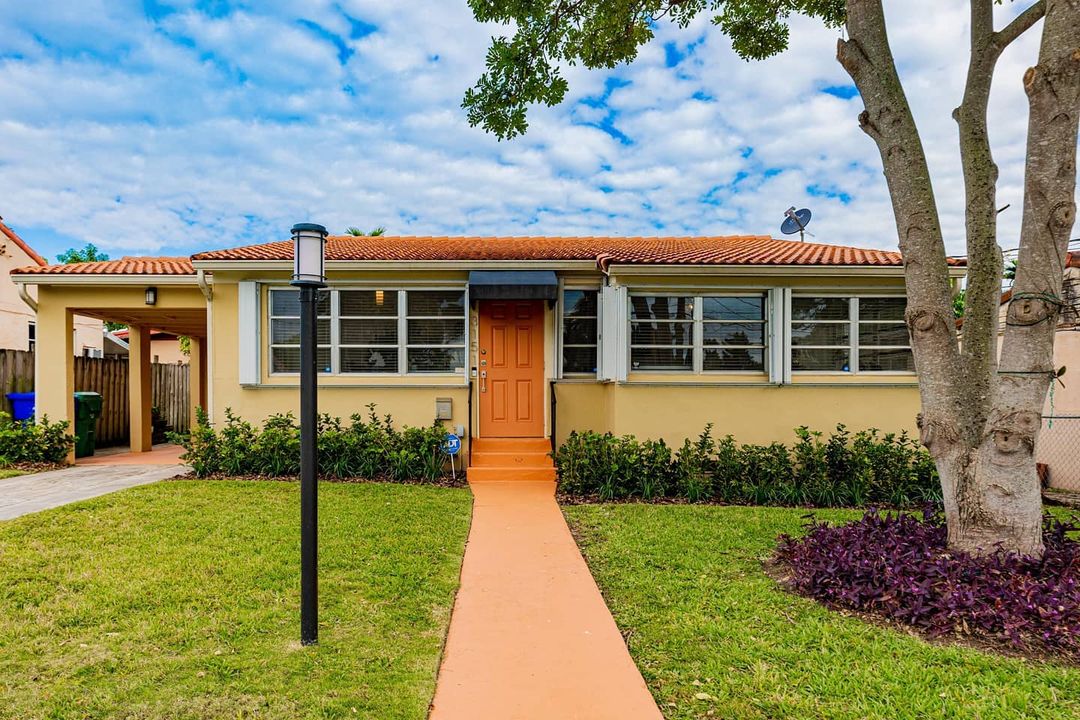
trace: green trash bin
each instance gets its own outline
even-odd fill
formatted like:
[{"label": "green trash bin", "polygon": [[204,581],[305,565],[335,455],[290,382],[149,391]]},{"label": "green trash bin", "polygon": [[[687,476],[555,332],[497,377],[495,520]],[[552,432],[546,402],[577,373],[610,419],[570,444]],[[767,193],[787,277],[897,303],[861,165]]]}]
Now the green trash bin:
[{"label": "green trash bin", "polygon": [[100,394],[93,392],[75,392],[75,454],[76,458],[94,455],[96,436],[96,422],[102,411],[102,399]]}]

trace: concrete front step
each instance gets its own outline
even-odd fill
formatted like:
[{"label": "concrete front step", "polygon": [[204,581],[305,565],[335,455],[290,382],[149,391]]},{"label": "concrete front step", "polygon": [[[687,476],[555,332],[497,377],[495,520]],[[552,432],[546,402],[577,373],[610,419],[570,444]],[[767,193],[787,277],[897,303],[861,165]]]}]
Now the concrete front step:
[{"label": "concrete front step", "polygon": [[550,440],[546,438],[474,438],[472,448],[474,452],[535,452],[548,453],[551,448]]},{"label": "concrete front step", "polygon": [[501,467],[549,467],[553,465],[551,457],[546,453],[495,452],[479,452],[473,451],[470,463],[474,466]]},{"label": "concrete front step", "polygon": [[467,473],[469,482],[498,481],[543,481],[550,482],[556,480],[556,472],[554,467],[547,468],[527,467],[511,467],[469,466]]},{"label": "concrete front step", "polygon": [[515,480],[550,481],[555,479],[555,470],[553,461],[549,454],[550,446],[549,440],[542,438],[478,438],[473,441],[468,477],[472,481],[495,480]]}]

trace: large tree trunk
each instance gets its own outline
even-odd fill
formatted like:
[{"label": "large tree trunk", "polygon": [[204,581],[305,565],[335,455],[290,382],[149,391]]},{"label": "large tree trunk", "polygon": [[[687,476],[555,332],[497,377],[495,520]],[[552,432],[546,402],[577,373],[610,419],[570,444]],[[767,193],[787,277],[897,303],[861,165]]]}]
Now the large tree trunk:
[{"label": "large tree trunk", "polygon": [[[848,0],[848,37],[838,44],[838,59],[854,80],[866,106],[859,125],[878,145],[894,206],[908,294],[908,321],[919,375],[923,411],[920,417],[921,439],[935,459],[941,479],[951,548],[979,554],[1002,550],[1041,556],[1041,494],[1033,457],[1045,394],[1051,380],[1054,330],[1069,232],[1073,224],[1080,54],[1080,0],[1039,0],[1000,32],[992,31],[992,0],[972,0],[972,55],[964,101],[954,114],[959,124],[967,203],[967,237],[971,302],[965,316],[964,347],[959,347],[951,318],[945,250],[924,151],[891,54],[881,0]],[[1045,15],[1039,64],[1024,77],[1031,108],[1023,231],[1013,303],[999,369],[996,361],[996,301],[1000,280],[1000,254],[996,242],[995,171],[986,130],[986,108],[993,68],[1002,49]]]},{"label": "large tree trunk", "polygon": [[1042,551],[1041,538],[1022,542],[1037,513],[1041,513],[1041,496],[1034,454],[1047,392],[1054,379],[1054,337],[1063,304],[1061,297],[1068,245],[1076,214],[1075,198],[1078,121],[1080,117],[1080,0],[1047,0],[1038,64],[1026,72],[1023,81],[1029,101],[1029,119],[1024,207],[1016,278],[1007,314],[995,397],[979,456],[980,466],[986,470],[990,483],[982,489],[982,512],[999,521],[1012,508],[1027,510],[1016,518],[1015,550],[1034,553]]},{"label": "large tree trunk", "polygon": [[[942,484],[950,547],[974,554],[986,554],[999,548],[1025,555],[1038,556],[1043,553],[1041,495],[1033,455],[1029,452],[1014,454],[1002,453],[992,437],[971,450],[958,443],[948,454],[935,458]],[[1003,456],[1009,457],[1010,462],[1000,462]]]}]

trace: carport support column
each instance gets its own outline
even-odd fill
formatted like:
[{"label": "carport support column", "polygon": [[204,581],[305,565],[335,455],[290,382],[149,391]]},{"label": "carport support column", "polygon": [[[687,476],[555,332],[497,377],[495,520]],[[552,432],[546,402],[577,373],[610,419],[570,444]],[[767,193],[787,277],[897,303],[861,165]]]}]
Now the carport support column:
[{"label": "carport support column", "polygon": [[189,394],[190,416],[190,429],[194,430],[197,426],[197,408],[206,409],[205,392],[206,354],[206,344],[204,339],[196,337],[190,337],[189,364]]},{"label": "carport support column", "polygon": [[[73,314],[59,298],[53,298],[45,288],[39,288],[36,330],[35,373],[35,413],[38,420],[47,416],[50,422],[69,421],[69,434],[74,434],[74,336]],[[74,462],[74,447],[68,453],[68,462]]]},{"label": "carport support column", "polygon": [[129,418],[130,448],[132,452],[148,452],[152,450],[152,433],[151,410],[152,405],[150,335],[150,329],[132,325],[129,329],[129,366],[128,370]]}]

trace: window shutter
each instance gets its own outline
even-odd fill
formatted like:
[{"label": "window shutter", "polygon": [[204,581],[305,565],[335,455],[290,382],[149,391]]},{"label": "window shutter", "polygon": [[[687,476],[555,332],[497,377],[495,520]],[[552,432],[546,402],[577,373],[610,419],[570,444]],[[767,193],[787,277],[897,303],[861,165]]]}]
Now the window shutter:
[{"label": "window shutter", "polygon": [[615,370],[614,377],[617,382],[625,382],[627,378],[629,359],[629,348],[628,287],[619,285],[615,290],[615,306],[613,310],[616,326],[616,333]]},{"label": "window shutter", "polygon": [[621,321],[620,321],[618,288],[608,285],[603,285],[600,290],[600,314],[599,371],[598,375],[600,380],[610,382],[618,379],[619,344]]},{"label": "window shutter", "polygon": [[768,291],[769,311],[769,335],[768,339],[769,353],[769,382],[776,384],[785,383],[784,376],[786,348],[784,340],[786,324],[786,292],[784,288],[773,288]]},{"label": "window shutter", "polygon": [[782,319],[780,351],[782,356],[782,383],[789,385],[792,381],[791,344],[791,306],[793,293],[791,288],[783,288],[782,293],[782,301],[779,305]]},{"label": "window shutter", "polygon": [[238,283],[238,330],[239,384],[244,385],[257,385],[260,381],[260,365],[259,361],[262,351],[260,338],[261,318],[259,308],[259,284],[252,281],[243,281]]}]

